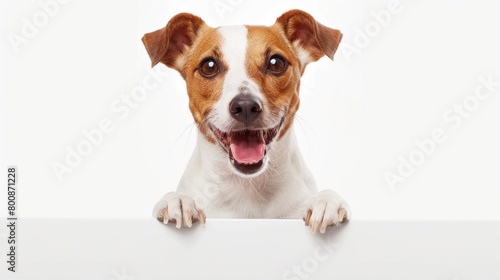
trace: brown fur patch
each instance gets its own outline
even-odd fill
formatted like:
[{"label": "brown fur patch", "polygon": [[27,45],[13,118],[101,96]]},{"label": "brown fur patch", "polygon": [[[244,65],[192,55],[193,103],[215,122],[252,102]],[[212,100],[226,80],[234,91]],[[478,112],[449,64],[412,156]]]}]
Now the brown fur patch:
[{"label": "brown fur patch", "polygon": [[[216,29],[207,26],[200,34],[194,42],[192,46],[188,51],[186,55],[185,63],[179,71],[186,81],[187,92],[189,97],[189,107],[194,119],[200,130],[206,137],[211,142],[215,143],[215,139],[212,138],[208,132],[207,119],[210,112],[214,105],[220,98],[222,91],[224,81],[225,71],[227,71],[227,67],[224,63],[222,55],[219,51],[222,38]],[[219,74],[212,78],[206,78],[201,75],[198,70],[200,64],[206,57],[215,57],[219,62]]]},{"label": "brown fur patch", "polygon": [[332,60],[342,38],[342,33],[338,30],[327,27],[318,22],[309,14],[300,10],[290,10],[282,15],[277,19],[276,24],[280,25],[286,34],[287,37],[291,42],[298,41],[303,48],[308,51],[309,54],[313,61],[315,61],[326,55]]},{"label": "brown fur patch", "polygon": [[[248,45],[245,64],[249,76],[253,81],[259,85],[261,92],[265,95],[267,104],[264,106],[270,110],[271,115],[275,116],[282,115],[281,110],[286,112],[285,121],[280,133],[279,138],[283,136],[291,125],[295,114],[299,106],[299,91],[300,79],[303,68],[292,46],[287,39],[279,26],[274,25],[270,27],[256,26],[247,26],[248,30]],[[279,75],[275,75],[266,71],[267,60],[270,56],[278,54],[288,61],[288,67],[285,72]]]},{"label": "brown fur patch", "polygon": [[178,70],[176,63],[180,57],[185,53],[186,48],[190,47],[197,36],[199,30],[207,26],[199,17],[186,13],[180,13],[172,18],[165,27],[152,32],[148,33],[143,36],[142,40],[149,55],[153,66],[160,62],[161,62],[168,66]]}]

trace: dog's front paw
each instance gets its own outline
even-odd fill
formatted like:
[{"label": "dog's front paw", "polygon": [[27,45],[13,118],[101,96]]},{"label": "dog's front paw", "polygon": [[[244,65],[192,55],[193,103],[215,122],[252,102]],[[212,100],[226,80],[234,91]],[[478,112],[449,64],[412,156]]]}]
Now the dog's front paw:
[{"label": "dog's front paw", "polygon": [[171,192],[166,194],[155,206],[153,212],[153,216],[165,224],[172,223],[176,224],[176,228],[187,227],[191,227],[193,223],[200,221],[201,224],[205,224],[205,215],[202,209],[198,208],[193,198],[187,195],[175,192]]},{"label": "dog's front paw", "polygon": [[311,198],[308,202],[304,220],[306,226],[310,226],[313,234],[319,229],[320,233],[325,233],[327,227],[335,226],[348,221],[350,218],[350,211],[349,207],[342,197],[332,190],[323,190]]}]

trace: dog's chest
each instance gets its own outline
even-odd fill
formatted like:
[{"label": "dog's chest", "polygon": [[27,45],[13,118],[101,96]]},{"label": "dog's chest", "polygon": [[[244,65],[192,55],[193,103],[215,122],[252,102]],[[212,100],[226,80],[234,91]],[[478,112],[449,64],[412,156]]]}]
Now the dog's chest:
[{"label": "dog's chest", "polygon": [[273,180],[277,178],[262,177],[251,180],[242,180],[236,177],[224,183],[219,182],[217,185],[219,191],[208,202],[205,208],[207,216],[221,218],[273,218],[296,217],[295,212],[299,213],[303,206],[304,198],[308,196],[307,188],[303,187],[295,186],[294,182],[285,182]]},{"label": "dog's chest", "polygon": [[229,176],[217,182],[218,193],[209,201],[207,209],[207,214],[212,211],[215,217],[240,218],[258,218],[265,217],[267,212],[274,200],[279,199],[276,195],[275,187],[265,176],[251,180],[243,180],[235,176]]}]

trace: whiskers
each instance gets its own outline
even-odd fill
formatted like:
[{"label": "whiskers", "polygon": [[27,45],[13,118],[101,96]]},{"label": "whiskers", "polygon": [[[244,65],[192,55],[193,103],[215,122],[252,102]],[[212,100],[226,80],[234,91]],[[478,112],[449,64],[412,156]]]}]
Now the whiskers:
[{"label": "whiskers", "polygon": [[183,154],[185,155],[190,141],[192,132],[194,127],[195,127],[196,123],[193,121],[183,129],[183,130],[179,135],[171,146],[167,151],[164,156],[165,157],[173,150],[180,140],[189,129],[188,139],[185,141],[184,150]]}]

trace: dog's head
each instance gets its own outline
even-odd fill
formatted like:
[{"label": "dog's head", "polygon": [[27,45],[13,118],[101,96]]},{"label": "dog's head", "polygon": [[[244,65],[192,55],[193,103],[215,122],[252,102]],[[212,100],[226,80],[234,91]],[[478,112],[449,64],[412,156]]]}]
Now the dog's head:
[{"label": "dog's head", "polygon": [[307,64],[317,60],[325,55],[332,59],[342,37],[340,31],[326,27],[318,22],[308,13],[298,10],[291,10],[280,16],[272,26],[225,26],[216,28],[208,27],[200,17],[185,13],[178,14],[169,21],[166,27],[144,35],[142,40],[151,59],[153,66],[160,62],[178,71],[186,81],[192,115],[201,132],[207,140],[221,147],[228,155],[228,160],[237,174],[248,177],[260,174],[267,168],[268,159],[267,152],[271,147],[273,142],[278,140],[286,133],[293,121],[295,113],[299,106],[299,92],[300,78]]}]

